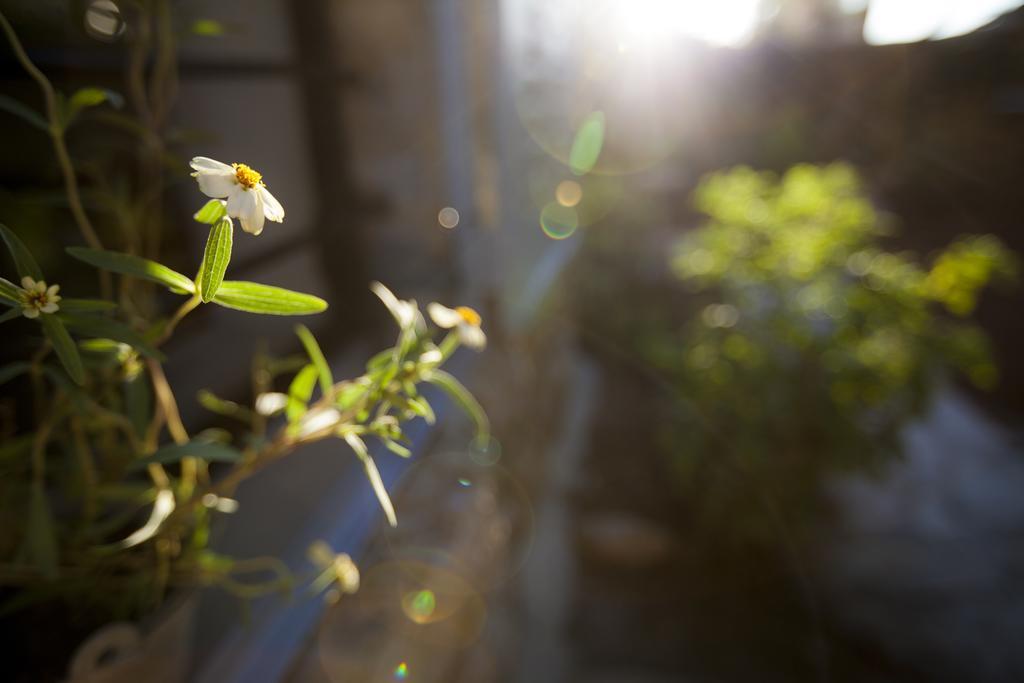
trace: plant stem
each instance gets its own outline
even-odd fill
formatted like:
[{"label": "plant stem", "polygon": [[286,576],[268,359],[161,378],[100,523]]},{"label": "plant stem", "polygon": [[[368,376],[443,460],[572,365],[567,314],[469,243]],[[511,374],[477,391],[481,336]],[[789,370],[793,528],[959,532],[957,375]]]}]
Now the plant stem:
[{"label": "plant stem", "polygon": [[[29,75],[37,82],[43,94],[50,134],[63,178],[69,206],[76,223],[87,244],[93,249],[103,249],[103,245],[89,219],[82,204],[76,176],[64,138],[64,128],[59,117],[55,91],[50,81],[29,58],[12,26],[2,12],[0,12],[0,25],[5,33],[18,61]],[[109,272],[99,269],[101,290],[104,298],[110,299],[112,293],[112,281]]]},{"label": "plant stem", "polygon": [[167,323],[160,337],[154,344],[156,346],[163,344],[171,335],[178,324],[186,315],[197,307],[201,302],[201,295],[197,292],[185,302],[178,309]]}]

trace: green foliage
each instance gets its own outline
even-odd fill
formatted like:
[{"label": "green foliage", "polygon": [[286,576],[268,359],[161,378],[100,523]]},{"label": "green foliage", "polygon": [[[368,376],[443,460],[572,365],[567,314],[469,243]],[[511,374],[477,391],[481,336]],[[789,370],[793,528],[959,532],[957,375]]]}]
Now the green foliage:
[{"label": "green foliage", "polygon": [[[0,587],[5,599],[0,611],[30,608],[39,602],[62,601],[77,609],[95,604],[107,618],[135,618],[157,607],[172,587],[213,583],[245,599],[292,587],[291,570],[274,558],[235,560],[213,553],[207,548],[217,513],[230,513],[239,505],[229,497],[240,482],[258,469],[321,439],[343,440],[356,454],[390,524],[398,520],[367,443],[372,438],[402,458],[411,455],[402,425],[419,417],[433,423],[433,410],[418,393],[417,384],[428,380],[442,386],[483,425],[483,412],[461,384],[437,368],[462,342],[453,331],[437,346],[415,303],[382,296],[400,324],[397,342],[369,362],[365,375],[337,383],[323,351],[308,327],[295,329],[309,359],[273,359],[259,353],[252,367],[252,407],[200,392],[199,403],[215,414],[232,419],[233,432],[216,426],[190,436],[163,368],[163,344],[177,333],[189,312],[206,303],[257,314],[306,315],[325,311],[328,303],[319,297],[260,283],[224,280],[233,251],[233,219],[254,220],[251,214],[228,216],[225,200],[208,200],[192,217],[211,228],[194,280],[160,263],[161,218],[151,210],[167,181],[165,169],[183,166],[152,121],[163,120],[174,80],[173,68],[148,70],[154,82],[142,89],[154,109],[144,121],[110,111],[97,112],[95,119],[144,140],[129,178],[107,175],[105,165],[90,158],[91,175],[73,167],[63,135],[84,111],[105,104],[121,107],[118,94],[89,86],[64,97],[22,56],[49,100],[46,118],[8,96],[0,96],[0,106],[49,134],[74,222],[88,247],[66,247],[67,254],[100,270],[100,298],[76,298],[45,279],[36,259],[15,232],[0,224],[0,233],[18,277],[0,278],[0,324],[22,316],[34,322],[3,329],[28,329],[25,357],[0,369],[0,384],[31,395],[27,408],[5,423],[5,438],[0,451]],[[359,575],[348,556],[332,555],[330,571],[320,570],[317,586],[325,576],[352,592]],[[134,287],[128,277],[155,283],[185,297],[174,310],[164,312],[151,287]],[[218,35],[224,27],[205,19],[192,26],[201,35]],[[161,25],[168,17],[147,15],[145,3],[138,7],[140,21]],[[88,193],[78,190],[78,177],[103,177]],[[104,210],[94,227],[81,197]],[[283,208],[270,205],[271,221],[283,221]],[[291,372],[287,395],[273,390]],[[209,161],[197,157],[192,164],[197,173]],[[147,187],[134,198],[128,187]],[[269,573],[269,580],[244,576]]]},{"label": "green foliage", "polygon": [[39,317],[39,321],[47,338],[68,374],[76,384],[81,385],[85,384],[85,373],[81,358],[74,342],[62,321],[55,316],[43,314]]},{"label": "green foliage", "polygon": [[42,272],[35,259],[18,236],[5,225],[0,224],[0,235],[3,239],[14,262],[19,278],[30,277],[37,281],[44,279]]},{"label": "green foliage", "polygon": [[225,307],[247,312],[274,315],[305,315],[323,312],[327,307],[327,302],[315,296],[268,285],[242,281],[223,281],[212,302]]},{"label": "green foliage", "polygon": [[193,218],[198,222],[205,224],[213,225],[217,223],[227,215],[226,208],[226,202],[218,199],[211,199],[198,211],[194,214]]},{"label": "green foliage", "polygon": [[70,255],[93,266],[124,275],[132,276],[164,285],[175,293],[194,293],[196,289],[195,284],[191,279],[155,261],[117,252],[79,247],[70,247],[66,249]]},{"label": "green foliage", "polygon": [[997,377],[985,336],[973,325],[944,316],[935,303],[960,317],[971,312],[983,287],[993,278],[1014,274],[1013,258],[994,236],[964,237],[937,255],[929,267],[912,253],[887,251],[883,241],[892,231],[865,196],[856,172],[845,164],[795,166],[782,176],[740,168],[708,177],[695,192],[695,205],[710,218],[705,225],[684,235],[673,252],[671,266],[699,308],[679,330],[654,328],[639,341],[644,357],[672,380],[683,411],[674,457],[689,496],[706,504],[706,512],[732,528],[746,524],[744,531],[767,534],[767,520],[754,489],[775,491],[790,506],[812,505],[821,474],[843,467],[867,468],[898,451],[898,429],[926,405],[935,383],[955,368],[980,387],[990,387]]},{"label": "green foliage", "polygon": [[299,324],[296,328],[296,332],[317,372],[322,392],[326,395],[331,392],[332,387],[334,383],[333,376],[321,349],[315,338],[307,327]]},{"label": "green foliage", "polygon": [[210,230],[199,275],[197,279],[202,300],[205,304],[212,301],[223,281],[224,276],[231,257],[233,233],[233,224],[230,218],[222,217]]}]

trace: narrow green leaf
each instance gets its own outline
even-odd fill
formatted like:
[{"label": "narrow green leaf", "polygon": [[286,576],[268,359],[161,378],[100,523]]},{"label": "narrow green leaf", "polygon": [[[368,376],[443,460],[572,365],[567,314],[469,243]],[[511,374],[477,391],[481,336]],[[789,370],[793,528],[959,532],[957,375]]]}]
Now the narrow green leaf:
[{"label": "narrow green leaf", "polygon": [[194,214],[193,218],[198,222],[210,225],[218,223],[222,218],[226,216],[226,204],[224,200],[216,199],[211,199],[198,211]]},{"label": "narrow green leaf", "polygon": [[49,125],[45,118],[40,114],[26,105],[15,99],[5,95],[0,95],[0,109],[8,112],[20,118],[28,123],[44,132],[49,133]]},{"label": "narrow green leaf", "polygon": [[363,463],[366,474],[391,527],[397,527],[397,519],[394,508],[375,463],[370,455],[364,442],[358,435],[349,433],[344,436],[346,441]]},{"label": "narrow green leaf", "polygon": [[318,297],[277,287],[242,281],[223,281],[213,300],[214,303],[233,309],[255,313],[279,315],[301,315],[323,312],[327,307],[327,303]]},{"label": "narrow green leaf", "polygon": [[44,280],[42,272],[34,258],[17,235],[5,225],[0,224],[0,233],[14,261],[15,266],[20,279],[27,276],[37,281]]},{"label": "narrow green leaf", "polygon": [[0,302],[9,305],[15,305],[20,307],[21,303],[20,293],[22,288],[3,278],[0,278]]},{"label": "narrow green leaf", "polygon": [[158,360],[164,360],[165,356],[159,351],[153,347],[137,332],[123,323],[103,317],[96,316],[68,314],[60,312],[56,315],[70,329],[82,336],[109,339],[127,344],[136,349],[139,353]]},{"label": "narrow green leaf", "polygon": [[288,394],[288,404],[286,410],[286,415],[289,422],[293,423],[304,415],[317,380],[318,372],[314,365],[308,364],[300,370],[290,384]]},{"label": "narrow green leaf", "polygon": [[236,462],[241,459],[243,453],[231,447],[221,443],[202,441],[192,441],[185,444],[177,444],[164,446],[148,456],[134,462],[131,468],[136,470],[144,468],[151,464],[159,464],[163,465],[176,463],[187,457],[193,457],[208,462]]},{"label": "narrow green leaf", "polygon": [[95,313],[110,312],[116,310],[117,305],[113,302],[103,300],[93,299],[62,298],[59,303],[59,311],[69,313]]},{"label": "narrow green leaf", "polygon": [[81,247],[69,247],[66,251],[72,256],[93,266],[115,272],[148,280],[165,285],[173,291],[191,293],[195,293],[195,284],[188,277],[154,261],[118,252],[99,250]]},{"label": "narrow green leaf", "polygon": [[12,308],[1,315],[0,316],[0,323],[4,323],[22,316],[22,310],[19,308]]},{"label": "narrow green leaf", "polygon": [[358,382],[345,382],[340,384],[335,395],[335,404],[337,408],[344,411],[353,407],[359,399],[365,396],[369,387],[365,384]]},{"label": "narrow green leaf", "polygon": [[80,355],[75,344],[62,321],[54,315],[48,314],[41,314],[38,319],[47,337],[50,341],[57,355],[71,379],[78,385],[84,385],[85,375]]},{"label": "narrow green leaf", "polygon": [[152,417],[153,407],[153,393],[148,374],[144,372],[140,372],[133,377],[125,380],[122,384],[123,396],[125,404],[125,412],[139,437],[143,439]]},{"label": "narrow green leaf", "polygon": [[421,396],[419,397],[409,397],[407,401],[409,409],[419,416],[423,417],[427,424],[433,425],[436,420],[435,414],[429,402]]},{"label": "narrow green leaf", "polygon": [[223,416],[235,418],[248,423],[253,417],[253,413],[250,409],[235,402],[224,399],[219,397],[207,390],[200,390],[197,395],[198,402],[205,408],[210,411]]},{"label": "narrow green leaf", "polygon": [[442,389],[474,422],[477,430],[477,439],[482,440],[489,438],[490,434],[489,420],[484,410],[466,387],[459,382],[455,377],[444,371],[434,369],[426,380]]},{"label": "narrow green leaf", "polygon": [[27,362],[15,362],[2,367],[0,367],[0,385],[5,383],[28,371],[31,367],[31,364]]},{"label": "narrow green leaf", "polygon": [[46,497],[45,491],[41,485],[37,484],[32,486],[30,497],[24,549],[30,563],[38,568],[45,578],[53,579],[58,576],[59,556],[58,544],[49,504]]},{"label": "narrow green leaf", "polygon": [[233,224],[230,218],[225,217],[220,220],[211,228],[205,250],[201,271],[198,280],[202,300],[205,304],[211,301],[222,283],[232,253]]},{"label": "narrow green leaf", "polygon": [[318,372],[321,390],[327,396],[332,390],[334,383],[332,372],[317,341],[309,329],[303,325],[296,326],[296,333],[299,337],[312,363],[316,368]]},{"label": "narrow green leaf", "polygon": [[391,439],[385,438],[380,438],[385,447],[389,450],[403,458],[409,458],[412,454],[408,448]]}]

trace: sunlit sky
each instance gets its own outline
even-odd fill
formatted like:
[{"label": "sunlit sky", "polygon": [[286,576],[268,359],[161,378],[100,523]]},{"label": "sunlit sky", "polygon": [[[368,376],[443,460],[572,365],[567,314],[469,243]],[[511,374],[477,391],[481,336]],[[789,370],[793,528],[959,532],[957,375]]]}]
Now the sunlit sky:
[{"label": "sunlit sky", "polygon": [[[740,46],[750,39],[764,13],[776,4],[771,0],[617,0],[617,10],[613,14],[613,19],[623,39],[659,40],[678,35],[688,35],[717,45]],[[968,33],[989,23],[1002,14],[1024,4],[1023,0],[837,0],[842,9],[849,12],[867,11],[863,37],[870,44],[887,44],[946,38]]]}]

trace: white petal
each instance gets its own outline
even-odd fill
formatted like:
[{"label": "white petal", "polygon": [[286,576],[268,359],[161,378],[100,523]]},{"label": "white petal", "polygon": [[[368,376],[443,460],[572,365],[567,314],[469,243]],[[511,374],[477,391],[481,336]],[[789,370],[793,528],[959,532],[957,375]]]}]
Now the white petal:
[{"label": "white petal", "polygon": [[276,392],[267,392],[259,395],[256,400],[255,407],[257,413],[264,416],[271,416],[282,410],[287,406],[288,400],[288,396],[282,393]]},{"label": "white petal", "polygon": [[285,212],[283,208],[276,198],[267,190],[265,186],[259,185],[259,193],[262,199],[264,206],[264,212],[266,219],[275,222],[282,222],[285,216]]},{"label": "white petal", "polygon": [[311,411],[303,418],[299,431],[299,436],[307,436],[330,428],[338,424],[341,420],[341,413],[335,408],[329,407]]},{"label": "white petal", "polygon": [[27,290],[31,290],[35,288],[35,283],[34,279],[29,276],[24,276],[21,280],[22,287]]},{"label": "white petal", "polygon": [[233,173],[222,174],[214,173],[196,172],[195,176],[198,182],[200,190],[207,196],[213,198],[221,198],[226,197],[233,193],[235,189],[240,187]]},{"label": "white petal", "polygon": [[480,327],[467,324],[463,324],[458,329],[459,338],[464,345],[475,350],[482,350],[486,345],[486,336]]},{"label": "white petal", "polygon": [[238,189],[229,196],[227,204],[228,215],[239,219],[243,230],[251,234],[258,235],[262,231],[264,220],[262,201],[258,193],[251,190],[243,189],[238,185]]},{"label": "white petal", "polygon": [[404,329],[414,323],[418,310],[415,305],[409,302],[400,300],[385,286],[379,282],[372,282],[371,289],[381,300],[391,313],[398,323],[400,327]]},{"label": "white petal", "polygon": [[243,230],[255,236],[260,235],[263,229],[265,219],[264,214],[260,212],[250,219],[243,218],[239,219]]},{"label": "white petal", "polygon": [[34,289],[39,294],[45,295],[47,288],[45,281],[36,281]]},{"label": "white petal", "polygon": [[225,173],[234,174],[234,170],[230,165],[205,157],[195,157],[191,160],[190,165],[195,171],[202,173],[210,173],[221,174]]},{"label": "white petal", "polygon": [[232,191],[227,198],[225,206],[228,216],[236,218],[250,218],[254,216],[256,212],[258,201],[258,193],[239,184]]},{"label": "white petal", "polygon": [[419,358],[419,362],[425,364],[439,364],[443,359],[441,351],[435,347],[424,352]]},{"label": "white petal", "polygon": [[438,303],[434,302],[428,305],[427,309],[428,313],[435,324],[442,328],[449,329],[455,327],[463,322],[462,316],[455,310],[448,308]]},{"label": "white petal", "polygon": [[57,304],[51,302],[42,306],[40,310],[44,313],[50,314],[56,312],[58,308]]},{"label": "white petal", "polygon": [[54,284],[49,287],[46,291],[47,297],[51,299],[55,297],[59,291],[60,285],[58,284]]},{"label": "white petal", "polygon": [[22,312],[25,317],[31,319],[37,318],[39,315],[39,310],[34,307],[25,307]]}]

